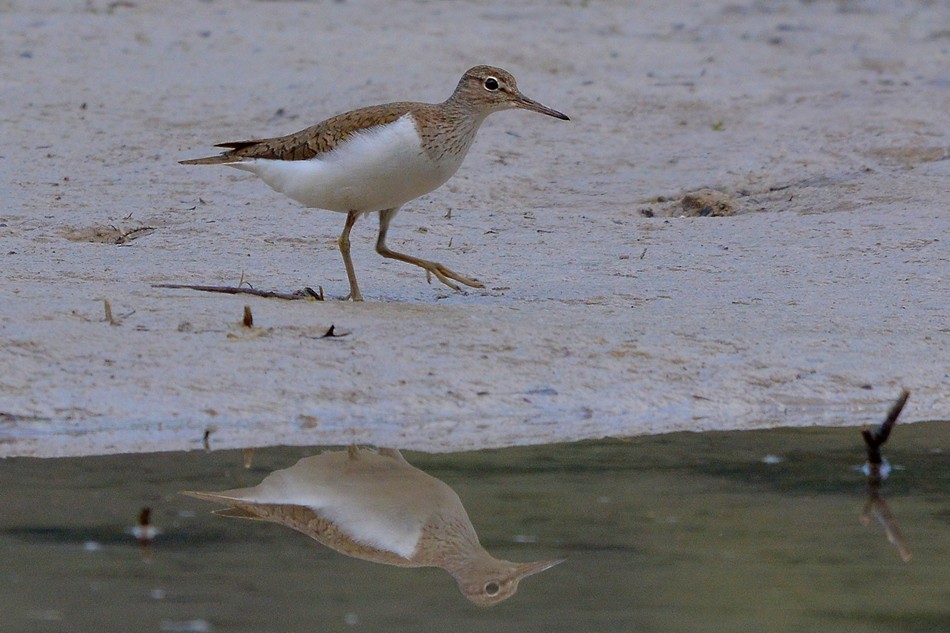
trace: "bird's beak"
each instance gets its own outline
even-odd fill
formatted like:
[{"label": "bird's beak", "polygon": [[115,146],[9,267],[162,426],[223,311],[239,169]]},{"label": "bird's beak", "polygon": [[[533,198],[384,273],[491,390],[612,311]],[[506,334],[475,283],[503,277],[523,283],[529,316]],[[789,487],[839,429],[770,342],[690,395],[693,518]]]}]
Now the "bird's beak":
[{"label": "bird's beak", "polygon": [[513,102],[516,107],[536,112],[557,118],[563,120],[570,120],[568,116],[560,112],[550,108],[519,93]]},{"label": "bird's beak", "polygon": [[567,559],[555,559],[551,560],[541,561],[530,563],[519,564],[514,575],[520,580],[529,576],[534,575],[547,570],[565,561]]}]

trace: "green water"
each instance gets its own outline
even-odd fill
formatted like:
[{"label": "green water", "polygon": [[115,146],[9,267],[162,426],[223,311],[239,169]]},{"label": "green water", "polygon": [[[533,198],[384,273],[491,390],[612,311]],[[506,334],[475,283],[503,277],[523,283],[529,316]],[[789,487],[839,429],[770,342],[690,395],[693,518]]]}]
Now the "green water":
[{"label": "green water", "polygon": [[[905,562],[877,519],[861,522],[869,494],[865,475],[855,470],[865,458],[857,429],[778,430],[737,433],[690,434],[441,455],[404,452],[409,462],[457,490],[486,548],[497,557],[520,561],[565,557],[566,563],[522,582],[518,595],[493,608],[477,608],[462,598],[449,574],[437,569],[401,569],[344,557],[283,526],[211,516],[212,505],[176,494],[183,489],[215,490],[257,484],[265,475],[319,449],[283,448],[257,450],[251,470],[243,469],[241,451],[174,453],[49,460],[11,459],[0,461],[2,508],[0,520],[0,631],[11,632],[209,631],[216,632],[369,631],[563,631],[950,632],[950,422],[898,426],[884,452],[896,469],[878,491],[911,559]],[[144,506],[152,508],[152,522],[163,531],[145,551],[127,531]]]}]

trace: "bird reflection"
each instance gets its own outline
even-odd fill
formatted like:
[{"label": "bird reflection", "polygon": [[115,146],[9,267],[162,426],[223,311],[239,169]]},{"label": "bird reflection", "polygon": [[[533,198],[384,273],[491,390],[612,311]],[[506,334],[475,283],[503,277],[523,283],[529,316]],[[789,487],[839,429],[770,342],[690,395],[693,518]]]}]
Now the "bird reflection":
[{"label": "bird reflection", "polygon": [[398,450],[382,448],[376,451],[351,446],[347,451],[329,452],[301,459],[293,467],[273,472],[255,487],[218,492],[183,492],[189,496],[225,504],[230,507],[214,512],[223,516],[270,521],[290,527],[343,554],[374,562],[406,567],[441,567],[454,577],[463,595],[479,606],[494,605],[514,595],[521,579],[551,568],[563,560],[549,560],[530,563],[516,563],[493,558],[480,544],[473,526],[457,494],[445,483],[410,465]]}]

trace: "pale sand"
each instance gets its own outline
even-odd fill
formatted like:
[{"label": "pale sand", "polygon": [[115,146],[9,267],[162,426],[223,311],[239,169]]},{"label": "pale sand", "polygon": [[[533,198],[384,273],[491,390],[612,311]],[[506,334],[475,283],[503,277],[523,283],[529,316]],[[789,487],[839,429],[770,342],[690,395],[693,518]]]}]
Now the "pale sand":
[{"label": "pale sand", "polygon": [[[360,442],[436,451],[669,431],[877,423],[902,386],[913,391],[903,420],[950,419],[950,4],[933,2],[723,2],[579,3],[199,2],[0,2],[0,110],[4,142],[0,152],[0,455],[59,455],[199,448],[209,426],[211,447]],[[514,72],[524,93],[573,116],[569,123],[520,111],[492,115],[459,173],[447,186],[407,206],[392,224],[391,247],[435,259],[484,281],[489,289],[461,295],[425,281],[421,270],[374,254],[375,217],[361,219],[354,231],[354,257],[366,304],[289,302],[150,288],[153,283],[250,284],[286,291],[322,285],[331,297],[346,294],[346,280],[336,243],[344,216],[301,208],[247,175],[223,168],[179,167],[177,160],[208,154],[214,142],[288,133],[346,109],[395,99],[442,100],[467,66],[492,63]],[[737,216],[679,218],[679,198],[704,187],[724,191]],[[123,246],[88,241],[110,227],[157,229]],[[251,305],[259,332],[239,326],[243,305]],[[350,334],[336,341],[318,338],[331,323]],[[118,326],[103,322],[103,299],[110,299]]]}]

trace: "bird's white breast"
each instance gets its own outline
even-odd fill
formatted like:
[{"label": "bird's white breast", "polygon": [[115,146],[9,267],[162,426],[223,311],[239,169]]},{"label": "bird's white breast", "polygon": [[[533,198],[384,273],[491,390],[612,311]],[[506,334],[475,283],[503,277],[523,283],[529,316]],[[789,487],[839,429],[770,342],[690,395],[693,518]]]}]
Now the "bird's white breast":
[{"label": "bird's white breast", "polygon": [[359,131],[332,151],[307,160],[293,161],[258,159],[235,163],[230,166],[257,174],[272,188],[307,206],[342,212],[356,211],[369,212],[398,207],[438,187],[451,177],[461,164],[464,154],[446,154],[437,161],[432,160],[423,149],[420,137],[410,113],[393,122]]}]

